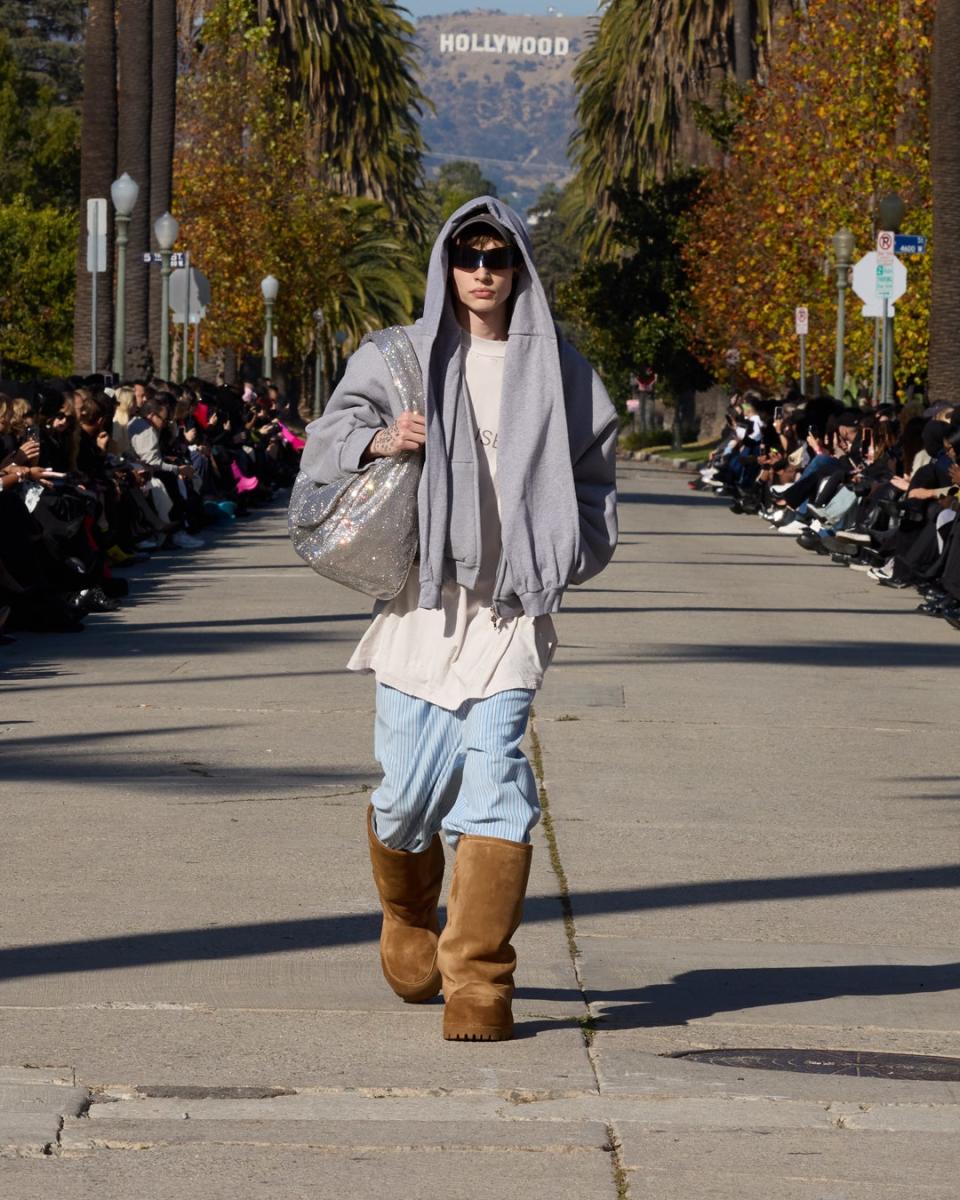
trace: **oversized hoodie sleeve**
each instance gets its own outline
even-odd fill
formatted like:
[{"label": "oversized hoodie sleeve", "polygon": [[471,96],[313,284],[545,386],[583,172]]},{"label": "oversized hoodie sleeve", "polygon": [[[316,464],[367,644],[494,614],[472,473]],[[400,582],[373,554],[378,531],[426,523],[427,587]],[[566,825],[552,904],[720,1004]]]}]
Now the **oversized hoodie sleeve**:
[{"label": "oversized hoodie sleeve", "polygon": [[392,423],[399,405],[383,356],[374,344],[368,343],[360,347],[349,359],[343,377],[329,400],[322,416],[306,426],[307,442],[301,458],[301,470],[317,483],[329,483],[361,470],[360,459],[376,432]]},{"label": "oversized hoodie sleeve", "polygon": [[570,584],[582,584],[596,575],[610,562],[617,544],[616,448],[619,425],[617,414],[602,382],[587,361],[566,345],[562,357],[567,399],[567,413],[575,491],[578,506],[580,543],[576,564],[569,580]]}]

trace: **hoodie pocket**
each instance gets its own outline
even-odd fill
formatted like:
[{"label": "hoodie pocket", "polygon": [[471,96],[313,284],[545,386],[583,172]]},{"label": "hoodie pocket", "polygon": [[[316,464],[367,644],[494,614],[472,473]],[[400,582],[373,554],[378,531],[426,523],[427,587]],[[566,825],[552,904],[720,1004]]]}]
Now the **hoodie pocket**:
[{"label": "hoodie pocket", "polygon": [[452,461],[449,465],[450,473],[450,503],[449,518],[445,548],[445,556],[472,569],[478,563],[475,470],[473,463]]}]

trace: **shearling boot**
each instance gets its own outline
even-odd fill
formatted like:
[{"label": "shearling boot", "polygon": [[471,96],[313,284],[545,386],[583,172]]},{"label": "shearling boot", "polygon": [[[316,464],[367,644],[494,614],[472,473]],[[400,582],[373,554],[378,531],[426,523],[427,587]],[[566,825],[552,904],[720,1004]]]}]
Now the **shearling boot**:
[{"label": "shearling boot", "polygon": [[448,1040],[499,1041],[513,1037],[512,1001],[516,954],[509,941],[519,926],[532,856],[532,846],[490,837],[465,835],[459,839],[448,904],[447,922],[439,941],[439,960],[445,999],[443,1037]]},{"label": "shearling boot", "polygon": [[437,911],[444,870],[444,852],[440,837],[436,834],[426,852],[415,853],[390,849],[378,839],[373,826],[373,806],[368,809],[367,826],[372,869],[383,911],[380,945],[381,961],[384,977],[396,994],[408,1003],[420,1003],[438,994],[441,989],[441,978],[437,963],[437,951],[439,928]]}]

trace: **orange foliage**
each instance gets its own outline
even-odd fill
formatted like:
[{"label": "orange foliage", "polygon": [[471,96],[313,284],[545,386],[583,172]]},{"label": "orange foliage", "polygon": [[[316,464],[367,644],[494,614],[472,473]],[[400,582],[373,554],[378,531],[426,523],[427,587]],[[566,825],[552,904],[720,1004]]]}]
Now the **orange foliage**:
[{"label": "orange foliage", "polygon": [[269,273],[281,281],[274,323],[282,354],[303,355],[311,345],[314,323],[311,313],[344,285],[339,260],[347,238],[341,211],[309,167],[305,117],[286,95],[286,76],[268,42],[268,29],[255,24],[250,0],[220,0],[210,9],[180,87],[175,182],[175,211],[183,226],[179,245],[191,251],[192,262],[210,278],[212,301],[202,331],[210,345],[257,351],[262,343],[264,312],[259,281]]},{"label": "orange foliage", "polygon": [[[796,305],[809,306],[808,369],[832,381],[836,311],[836,278],[824,274],[825,259],[833,260],[831,235],[845,225],[856,237],[855,259],[874,248],[876,204],[887,192],[898,191],[906,203],[905,231],[931,235],[931,203],[928,113],[932,11],[930,0],[810,0],[806,13],[785,17],[777,39],[780,45],[767,85],[751,88],[727,163],[707,179],[692,218],[687,257],[693,280],[695,312],[690,331],[706,363],[723,376],[725,351],[738,349],[741,369],[752,383],[772,388],[797,376],[799,356],[793,316]],[[896,306],[898,378],[925,374],[930,293],[930,256],[908,258],[908,292]],[[849,291],[846,346],[848,374],[868,380],[872,362],[874,322],[860,317],[861,301]]]}]

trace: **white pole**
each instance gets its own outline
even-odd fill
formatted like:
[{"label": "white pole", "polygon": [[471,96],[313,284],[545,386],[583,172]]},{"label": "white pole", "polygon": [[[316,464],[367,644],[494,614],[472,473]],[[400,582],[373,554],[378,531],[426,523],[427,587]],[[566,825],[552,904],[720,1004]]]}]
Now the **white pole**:
[{"label": "white pole", "polygon": [[97,309],[97,284],[98,274],[95,268],[91,274],[91,310],[92,318],[91,341],[91,374],[96,374],[97,346],[97,322],[98,318]]}]

